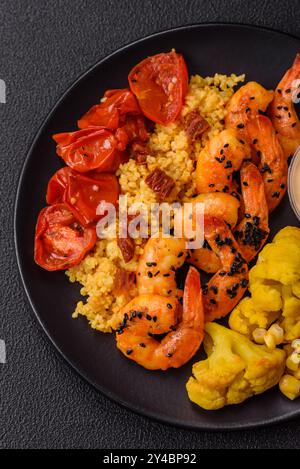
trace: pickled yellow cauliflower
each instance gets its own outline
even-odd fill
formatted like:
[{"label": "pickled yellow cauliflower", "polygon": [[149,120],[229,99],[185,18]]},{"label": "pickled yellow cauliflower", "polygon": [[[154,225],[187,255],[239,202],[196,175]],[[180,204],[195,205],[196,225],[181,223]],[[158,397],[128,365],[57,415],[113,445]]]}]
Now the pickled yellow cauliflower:
[{"label": "pickled yellow cauliflower", "polygon": [[190,400],[207,410],[214,410],[230,404],[237,404],[256,394],[260,394],[278,383],[284,371],[286,355],[285,351],[277,348],[271,350],[263,345],[256,345],[243,335],[215,323],[207,323],[205,327],[206,333],[204,345],[208,358],[195,364],[193,368],[193,376],[188,381],[186,386]]},{"label": "pickled yellow cauliflower", "polygon": [[250,337],[256,327],[267,329],[274,321],[278,321],[285,333],[284,337],[285,341],[290,341],[300,337],[300,228],[294,227],[285,227],[275,236],[272,243],[267,244],[259,255],[257,264],[249,271],[249,288],[252,298],[245,298],[239,303],[230,315],[229,324],[232,329]]}]

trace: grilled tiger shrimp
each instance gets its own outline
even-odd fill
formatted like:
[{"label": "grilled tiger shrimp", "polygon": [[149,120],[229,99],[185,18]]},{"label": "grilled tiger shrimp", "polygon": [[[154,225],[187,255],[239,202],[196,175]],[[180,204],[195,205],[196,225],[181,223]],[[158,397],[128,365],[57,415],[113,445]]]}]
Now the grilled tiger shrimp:
[{"label": "grilled tiger shrimp", "polygon": [[[265,112],[269,104],[273,98],[273,92],[266,89],[256,82],[249,82],[238,90],[237,90],[230,100],[227,106],[227,114],[225,118],[225,124],[227,128],[231,128],[235,130],[240,138],[245,139],[249,144],[249,137],[247,131],[246,125],[249,120],[257,116],[261,112]],[[255,152],[251,147],[251,153],[252,161],[256,164],[260,163]]]},{"label": "grilled tiger shrimp", "polygon": [[[212,193],[202,194],[190,200],[191,204],[202,203],[204,207],[204,213],[226,221],[232,228],[236,226],[238,218],[238,214],[240,203],[237,198],[229,194],[218,192]],[[208,243],[205,242],[202,248],[196,249],[191,249],[186,261],[209,273],[214,273],[221,268],[221,263],[219,257],[211,249]]]},{"label": "grilled tiger shrimp", "polygon": [[270,106],[270,114],[273,125],[275,129],[278,133],[278,137],[283,148],[286,157],[292,156],[300,144],[300,123],[294,107],[293,100],[295,93],[297,93],[297,83],[299,91],[300,75],[300,53],[298,53],[292,66],[285,74],[275,90],[274,98]]},{"label": "grilled tiger shrimp", "polygon": [[268,215],[268,207],[266,199],[263,179],[259,169],[252,163],[244,163],[240,172],[242,193],[245,210],[244,216],[234,232],[244,258],[249,262],[255,257],[265,243],[269,234]]},{"label": "grilled tiger shrimp", "polygon": [[[123,308],[124,318],[116,336],[117,347],[123,354],[140,365],[151,370],[166,370],[171,367],[177,368],[188,362],[200,347],[204,337],[204,316],[200,276],[196,269],[191,266],[186,279],[183,300],[183,308],[176,298],[150,294],[141,295],[135,298]],[[167,334],[160,343],[155,336],[160,334]]]},{"label": "grilled tiger shrimp", "polygon": [[254,147],[260,159],[260,163],[259,167],[263,177],[267,202],[269,208],[269,212],[273,211],[277,206],[283,197],[286,191],[287,183],[288,167],[285,155],[276,134],[270,119],[265,116],[260,115],[250,120],[247,124],[247,131]]},{"label": "grilled tiger shrimp", "polygon": [[236,186],[233,180],[233,172],[239,170],[244,160],[250,158],[250,149],[247,143],[243,140],[237,138],[235,131],[231,129],[226,129],[221,132],[210,140],[205,147],[200,153],[197,162],[196,174],[195,179],[197,191],[200,194],[212,192],[223,192],[231,194],[238,197],[236,190]]},{"label": "grilled tiger shrimp", "polygon": [[150,238],[145,245],[143,253],[139,260],[137,272],[137,286],[139,294],[157,294],[165,296],[181,296],[181,292],[177,289],[175,277],[175,273],[178,268],[182,266],[187,255],[185,240],[172,237],[164,239],[161,235],[157,238]]},{"label": "grilled tiger shrimp", "polygon": [[248,267],[240,248],[229,227],[224,221],[214,217],[206,216],[204,228],[205,238],[215,253],[219,256],[222,266],[210,280],[205,288],[203,288],[203,299],[205,316],[205,320],[209,321],[226,316],[236,305],[242,297],[248,285]]}]

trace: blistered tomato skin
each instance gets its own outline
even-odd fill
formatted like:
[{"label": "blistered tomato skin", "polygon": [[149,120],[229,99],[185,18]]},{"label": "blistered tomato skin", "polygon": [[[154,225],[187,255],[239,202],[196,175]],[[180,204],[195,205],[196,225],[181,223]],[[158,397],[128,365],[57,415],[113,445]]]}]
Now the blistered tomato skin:
[{"label": "blistered tomato skin", "polygon": [[111,132],[101,127],[90,127],[85,129],[73,132],[57,134],[53,137],[57,144],[56,152],[62,158],[69,167],[77,171],[82,173],[94,170],[105,172],[114,170],[118,156],[117,140]]},{"label": "blistered tomato skin", "polygon": [[37,221],[35,237],[34,256],[35,262],[44,269],[51,271],[64,270],[78,264],[94,246],[96,242],[96,232],[95,227],[83,227],[76,219],[72,213],[65,204],[56,204],[41,210]]},{"label": "blistered tomato skin", "polygon": [[48,184],[46,200],[48,204],[65,203],[80,223],[86,226],[97,221],[100,217],[96,215],[97,206],[104,200],[108,203],[115,205],[117,204],[119,193],[119,184],[117,178],[114,174],[106,173],[97,173],[93,172],[83,174],[77,173],[68,167],[59,170],[53,175]]},{"label": "blistered tomato skin", "polygon": [[173,52],[159,54],[149,57],[141,62],[132,69],[128,78],[131,89],[137,98],[140,107],[144,115],[153,121],[162,125],[166,125],[176,120],[182,108],[184,99],[188,88],[188,75],[186,65],[182,56],[172,51]]}]

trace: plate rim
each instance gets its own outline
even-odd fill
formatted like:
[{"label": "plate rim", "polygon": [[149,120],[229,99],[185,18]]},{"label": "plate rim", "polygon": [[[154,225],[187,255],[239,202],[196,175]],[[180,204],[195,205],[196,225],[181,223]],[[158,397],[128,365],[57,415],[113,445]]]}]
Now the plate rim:
[{"label": "plate rim", "polygon": [[68,93],[96,68],[116,55],[143,41],[173,32],[201,28],[217,26],[222,27],[242,28],[257,31],[264,31],[275,34],[289,37],[298,41],[300,46],[300,37],[274,28],[263,26],[259,26],[246,23],[219,21],[221,22],[213,22],[193,23],[171,28],[160,30],[127,43],[107,54],[90,66],[73,81],[63,92],[49,111],[36,131],[27,151],[18,176],[17,185],[13,208],[14,253],[23,289],[25,291],[27,299],[31,308],[31,313],[39,325],[46,335],[47,339],[54,347],[56,354],[61,356],[66,363],[75,371],[77,375],[109,400],[134,413],[168,426],[196,431],[212,431],[210,432],[249,430],[257,428],[262,428],[284,422],[293,420],[300,417],[300,408],[283,415],[256,421],[249,423],[235,423],[216,425],[213,421],[210,423],[200,422],[196,425],[182,422],[180,419],[174,417],[172,420],[154,411],[148,411],[139,406],[126,401],[105,387],[100,385],[87,375],[84,369],[81,369],[77,364],[67,357],[48,329],[46,323],[41,319],[37,310],[34,305],[29,293],[22,268],[21,256],[21,247],[17,230],[18,208],[25,173],[30,160],[30,156],[44,128]]}]

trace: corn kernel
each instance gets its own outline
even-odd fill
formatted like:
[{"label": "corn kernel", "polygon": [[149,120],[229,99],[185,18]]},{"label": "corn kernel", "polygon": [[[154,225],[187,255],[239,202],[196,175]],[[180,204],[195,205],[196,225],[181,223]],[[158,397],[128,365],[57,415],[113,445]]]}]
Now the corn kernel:
[{"label": "corn kernel", "polygon": [[267,332],[264,337],[264,341],[267,347],[271,349],[274,349],[276,346],[276,340],[273,334],[271,334]]},{"label": "corn kernel", "polygon": [[298,368],[298,369],[294,371],[290,370],[287,370],[288,374],[290,374],[296,378],[296,379],[300,380],[300,368]]},{"label": "corn kernel", "polygon": [[268,333],[272,334],[274,337],[277,345],[281,344],[283,342],[284,338],[284,331],[279,325],[275,323],[268,329]]},{"label": "corn kernel", "polygon": [[257,344],[263,344],[265,343],[264,338],[266,334],[266,329],[262,328],[257,328],[253,330],[252,335],[252,336],[254,340]]},{"label": "corn kernel", "polygon": [[293,353],[290,355],[289,355],[286,361],[286,366],[289,370],[293,371],[297,371],[298,367],[299,369],[299,364],[295,362],[293,355]]},{"label": "corn kernel", "polygon": [[291,347],[296,351],[299,353],[300,353],[300,339],[296,339],[291,343]]},{"label": "corn kernel", "polygon": [[300,396],[300,381],[295,378],[294,376],[288,375],[284,375],[281,379],[279,383],[279,387],[281,392],[287,397],[292,400]]}]

